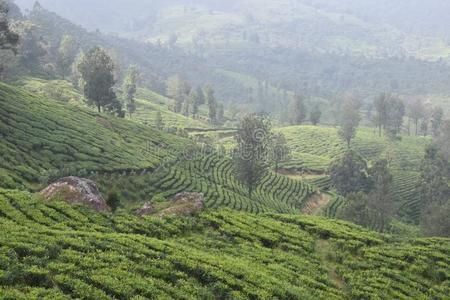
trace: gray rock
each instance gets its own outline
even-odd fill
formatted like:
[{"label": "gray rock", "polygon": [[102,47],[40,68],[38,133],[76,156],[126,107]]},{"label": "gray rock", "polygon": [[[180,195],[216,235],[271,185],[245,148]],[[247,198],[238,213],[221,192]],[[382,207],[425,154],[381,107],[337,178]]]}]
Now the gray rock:
[{"label": "gray rock", "polygon": [[95,182],[91,180],[72,176],[63,178],[52,184],[40,192],[43,197],[47,199],[58,197],[70,204],[82,204],[99,212],[111,211],[110,209],[100,192]]}]

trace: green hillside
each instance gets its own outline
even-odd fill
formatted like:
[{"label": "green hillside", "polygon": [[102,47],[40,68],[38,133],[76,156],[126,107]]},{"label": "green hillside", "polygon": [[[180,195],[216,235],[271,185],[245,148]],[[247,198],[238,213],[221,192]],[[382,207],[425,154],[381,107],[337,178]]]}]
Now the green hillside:
[{"label": "green hillside", "polygon": [[171,161],[167,159],[154,173],[142,174],[136,173],[125,176],[121,173],[93,176],[93,180],[99,183],[101,189],[105,192],[113,188],[118,189],[124,199],[133,202],[149,201],[153,199],[167,199],[181,192],[196,192],[203,193],[205,197],[205,206],[209,208],[227,207],[242,211],[257,213],[264,212],[298,213],[317,190],[312,185],[277,174],[271,173],[264,177],[252,196],[248,196],[247,188],[237,181],[234,177],[231,161],[215,153],[197,153],[193,156],[189,156],[189,150],[184,155]]},{"label": "green hillside", "polygon": [[0,236],[0,299],[134,299],[159,298],[184,299],[188,298],[211,299],[448,299],[450,278],[450,241],[446,239],[422,239],[397,241],[390,236],[380,235],[348,223],[315,217],[271,214],[257,215],[222,210],[205,212],[197,217],[171,219],[138,218],[130,215],[104,215],[95,213],[81,207],[73,207],[61,202],[42,202],[23,192],[0,190],[0,227],[9,233]]},{"label": "green hillside", "polygon": [[[149,126],[140,125],[141,120],[124,120],[97,113],[77,103],[76,104],[47,100],[46,96],[33,96],[22,89],[0,84],[0,100],[2,104],[0,117],[2,132],[6,133],[0,144],[3,154],[0,166],[1,175],[0,187],[13,188],[40,189],[50,182],[64,176],[71,175],[90,178],[98,182],[105,195],[113,188],[118,191],[127,207],[156,199],[167,199],[182,191],[204,193],[207,207],[226,207],[249,212],[268,212],[297,213],[316,190],[313,186],[275,174],[270,174],[265,177],[250,200],[246,188],[234,178],[231,161],[217,154],[194,147],[191,141],[154,130]],[[39,81],[35,81],[27,85],[37,86]],[[171,113],[180,119],[185,117]],[[147,105],[153,105],[147,100]]]},{"label": "green hillside", "polygon": [[126,169],[153,169],[158,165],[163,157],[169,157],[189,141],[154,130],[147,126],[97,113],[85,108],[55,101],[31,94],[20,88],[13,87],[0,83],[0,131],[2,135],[0,146],[2,156],[0,163],[1,178],[0,187],[32,187],[49,177],[53,175],[64,175],[83,172],[87,174],[92,171],[107,172]]},{"label": "green hillside", "polygon": [[[292,151],[292,160],[284,166],[288,168],[296,168],[314,171],[323,171],[327,170],[332,160],[343,154],[346,149],[346,145],[338,135],[336,128],[328,127],[306,126],[293,126],[280,129],[287,139]],[[385,136],[381,137],[371,128],[360,128],[355,139],[352,143],[352,147],[358,151],[362,156],[368,160],[372,160],[380,158],[385,158],[390,160],[393,168],[401,170],[417,170],[424,155],[426,146],[432,141],[429,137],[414,137],[402,135],[400,140],[393,141]]]}]

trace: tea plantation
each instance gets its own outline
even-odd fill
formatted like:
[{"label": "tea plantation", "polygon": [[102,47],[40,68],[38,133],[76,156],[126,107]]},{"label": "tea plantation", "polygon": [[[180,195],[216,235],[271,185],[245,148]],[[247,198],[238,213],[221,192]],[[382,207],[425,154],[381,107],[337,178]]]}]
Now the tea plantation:
[{"label": "tea plantation", "polygon": [[152,169],[164,158],[172,156],[190,141],[183,139],[154,130],[149,127],[133,122],[97,113],[85,108],[46,99],[29,93],[20,88],[13,87],[0,83],[0,152],[2,153],[0,161],[0,186],[11,188],[25,187],[29,189],[35,187],[44,180],[54,175],[68,175],[64,173],[75,173],[97,171],[103,172],[127,169]]},{"label": "tea plantation", "polygon": [[398,241],[391,236],[380,235],[348,223],[307,216],[271,214],[256,215],[228,210],[211,210],[194,217],[159,219],[149,217],[140,218],[129,215],[107,215],[94,213],[82,207],[73,207],[58,201],[44,202],[25,192],[0,190],[0,227],[5,234],[0,235],[0,299],[185,299],[189,298],[208,299],[447,299],[450,292],[450,241],[446,239],[421,239]]},{"label": "tea plantation", "polygon": [[114,188],[122,192],[122,197],[132,202],[156,199],[167,199],[180,192],[198,192],[204,194],[207,207],[213,208],[222,207],[227,207],[248,212],[270,212],[293,213],[299,212],[308,198],[316,192],[316,188],[304,182],[290,179],[284,176],[272,173],[264,177],[251,197],[248,196],[247,188],[234,179],[231,160],[212,153],[197,156],[187,160],[185,156],[172,161],[166,162],[153,173],[143,174],[138,173],[125,175],[119,173],[92,177],[105,192]]}]

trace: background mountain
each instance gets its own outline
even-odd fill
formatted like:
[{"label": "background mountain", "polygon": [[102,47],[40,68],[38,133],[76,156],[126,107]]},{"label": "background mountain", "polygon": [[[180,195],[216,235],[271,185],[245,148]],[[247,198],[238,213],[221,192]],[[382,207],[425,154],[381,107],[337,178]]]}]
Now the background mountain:
[{"label": "background mountain", "polygon": [[[295,93],[306,95],[310,103],[325,103],[334,101],[346,93],[356,94],[360,99],[370,99],[384,92],[392,92],[407,98],[420,97],[433,101],[445,102],[450,92],[448,81],[450,74],[449,20],[445,17],[450,11],[449,3],[441,0],[426,1],[372,1],[272,0],[203,1],[199,0],[143,1],[105,1],[41,0],[40,5],[92,31],[98,29],[102,32],[101,39],[116,47],[119,43],[126,56],[125,61],[147,66],[152,78],[158,78],[158,84],[152,81],[151,88],[165,89],[162,83],[173,74],[182,74],[193,86],[211,84],[215,87],[219,99],[227,105],[239,105],[241,110],[263,110],[280,116],[286,113],[289,96]],[[32,9],[34,0],[16,0],[21,7]],[[59,26],[55,19],[53,27]],[[92,33],[100,37],[99,31]]]}]

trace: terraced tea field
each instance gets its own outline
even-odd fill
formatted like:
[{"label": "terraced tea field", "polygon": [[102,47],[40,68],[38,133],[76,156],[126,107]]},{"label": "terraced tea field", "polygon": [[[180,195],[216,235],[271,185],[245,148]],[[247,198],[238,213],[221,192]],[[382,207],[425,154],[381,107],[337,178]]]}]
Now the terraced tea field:
[{"label": "terraced tea field", "polygon": [[[328,127],[306,126],[295,126],[278,129],[280,132],[284,133],[292,152],[292,160],[283,165],[287,168],[303,169],[311,171],[323,172],[327,170],[331,162],[336,158],[342,155],[346,148],[346,146],[339,137],[336,128]],[[417,170],[424,155],[426,146],[431,140],[430,138],[418,137],[402,136],[400,141],[392,141],[385,137],[379,137],[371,128],[360,128],[354,141],[353,146],[362,156],[368,160],[374,160],[380,158],[386,158],[390,160],[393,168],[401,170]]]},{"label": "terraced tea field", "polygon": [[54,172],[61,175],[69,173],[80,173],[80,171],[110,171],[126,169],[152,169],[160,163],[163,157],[170,157],[190,141],[172,135],[168,135],[137,123],[96,113],[91,110],[65,103],[61,103],[30,94],[20,88],[13,87],[0,83],[0,152],[2,153],[0,163],[0,186],[12,188],[22,187],[33,188]]},{"label": "terraced tea field", "polygon": [[162,219],[140,218],[129,215],[110,215],[98,214],[81,207],[68,205],[59,201],[43,202],[24,192],[0,190],[0,228],[9,234],[0,234],[0,299],[131,299],[160,298],[183,299],[189,297],[207,299],[419,299],[447,299],[450,292],[450,239],[421,239],[399,242],[392,237],[377,234],[348,223],[307,216],[270,214],[256,215],[225,210],[212,210],[195,217]]},{"label": "terraced tea field", "polygon": [[284,176],[272,173],[263,179],[250,199],[247,189],[234,178],[231,160],[213,154],[200,156],[184,162],[183,158],[169,162],[155,172],[148,174],[137,174],[125,176],[118,174],[107,176],[94,176],[92,179],[99,183],[102,189],[106,191],[114,187],[122,192],[122,197],[129,202],[137,202],[144,199],[150,200],[154,197],[169,198],[180,192],[197,192],[205,194],[206,206],[210,208],[226,207],[249,212],[269,212],[298,213],[310,196],[315,193],[316,189],[306,183],[290,179]]}]

